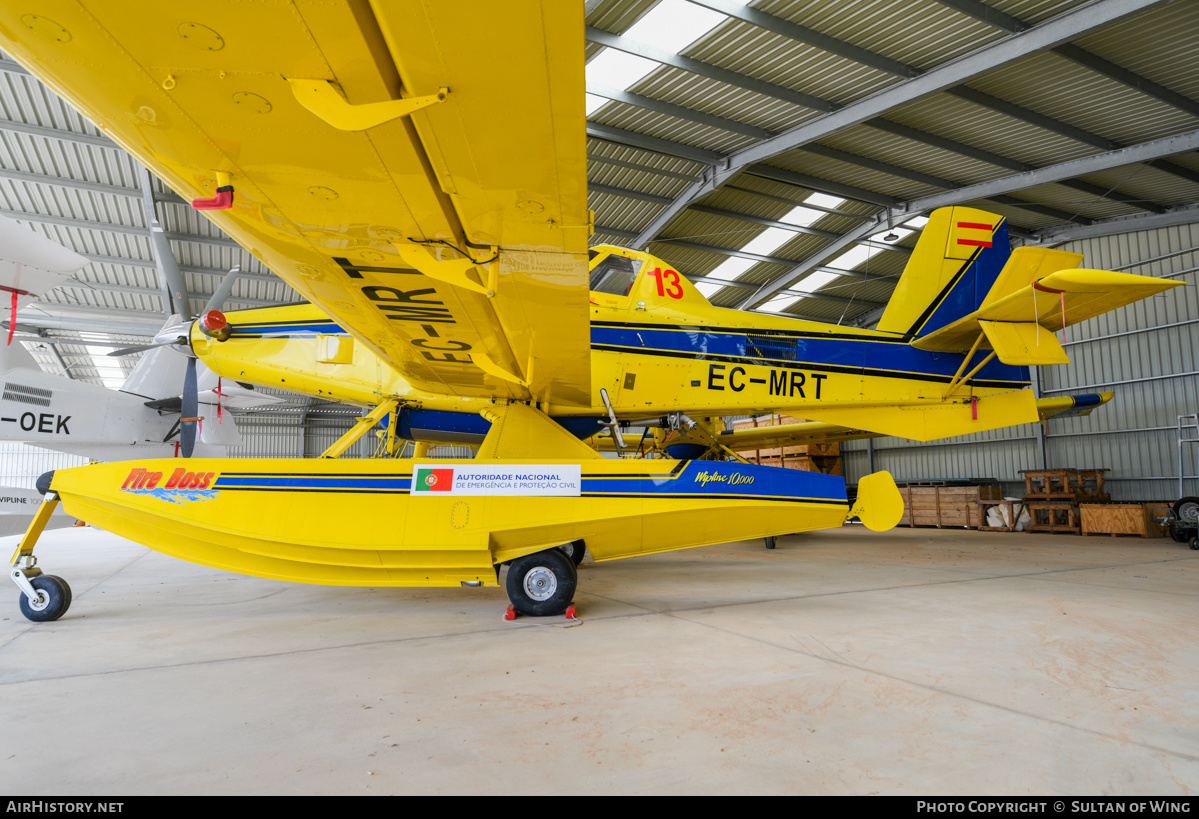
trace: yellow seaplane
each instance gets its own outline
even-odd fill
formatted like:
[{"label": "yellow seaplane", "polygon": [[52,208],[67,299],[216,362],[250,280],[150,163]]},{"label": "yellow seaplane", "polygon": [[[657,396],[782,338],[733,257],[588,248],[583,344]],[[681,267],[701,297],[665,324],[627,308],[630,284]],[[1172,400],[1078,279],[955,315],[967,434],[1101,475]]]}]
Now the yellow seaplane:
[{"label": "yellow seaplane", "polygon": [[[854,515],[874,531],[891,528],[903,513],[898,491],[885,471],[861,478],[852,505],[841,477],[748,464],[730,454],[760,443],[764,432],[723,430],[720,416],[788,412],[809,421],[780,433],[792,440],[887,435],[926,440],[1026,423],[1063,411],[1087,412],[1102,396],[1035,401],[1026,367],[1067,361],[1055,330],[1177,285],[1152,278],[1081,268],[1079,255],[1034,247],[1010,250],[1005,221],[992,213],[960,207],[933,212],[876,331],[714,308],[679,271],[649,254],[608,246],[589,249],[581,4],[556,0],[270,4],[44,0],[35,14],[0,5],[0,45],[310,301],[304,305],[203,316],[168,340],[226,377],[367,407],[360,421],[319,459],[158,459],[57,470],[38,481],[47,501],[17,549],[11,571],[27,618],[56,620],[71,602],[69,585],[40,571],[32,551],[45,520],[59,500],[76,517],[170,555],[222,569],[289,581],[356,586],[498,585],[502,565],[513,610],[530,615],[560,614],[574,596],[583,546],[598,560],[838,526]],[[656,458],[605,458],[584,441],[607,429],[616,447],[628,422],[661,430]],[[438,441],[477,445],[471,460],[429,460],[423,446]],[[376,459],[338,459],[368,432],[381,436]],[[199,418],[184,389],[183,454],[189,456]],[[422,442],[411,459],[397,458],[406,439]]]}]

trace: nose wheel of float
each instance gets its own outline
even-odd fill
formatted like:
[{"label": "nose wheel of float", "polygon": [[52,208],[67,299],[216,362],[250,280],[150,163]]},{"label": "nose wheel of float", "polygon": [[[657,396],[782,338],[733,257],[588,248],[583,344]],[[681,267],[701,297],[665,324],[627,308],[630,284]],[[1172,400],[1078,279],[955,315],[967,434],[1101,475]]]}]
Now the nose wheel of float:
[{"label": "nose wheel of float", "polygon": [[34,622],[45,622],[57,620],[65,614],[72,602],[72,592],[66,581],[56,576],[43,574],[36,564],[33,548],[59,501],[57,494],[49,491],[14,554],[10,576],[21,591],[19,607],[25,617]]}]

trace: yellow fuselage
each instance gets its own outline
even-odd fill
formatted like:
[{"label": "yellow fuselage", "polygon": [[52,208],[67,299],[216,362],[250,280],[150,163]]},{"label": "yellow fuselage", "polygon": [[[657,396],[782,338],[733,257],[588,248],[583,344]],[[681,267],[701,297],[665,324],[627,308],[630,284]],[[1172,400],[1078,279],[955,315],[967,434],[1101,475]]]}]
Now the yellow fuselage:
[{"label": "yellow fuselage", "polygon": [[[963,356],[915,349],[900,334],[843,327],[714,307],[668,265],[647,254],[603,246],[592,261],[593,267],[612,254],[639,261],[640,271],[626,293],[590,292],[592,400],[590,406],[559,404],[541,405],[553,417],[606,415],[600,391],[604,389],[621,421],[658,417],[671,412],[686,412],[697,417],[780,412],[818,419],[827,411],[860,413],[847,422],[854,426],[901,405],[959,409],[931,424],[945,435],[993,427],[1000,413],[1009,418],[1003,425],[1034,419],[1026,370],[992,362],[949,397],[944,396]],[[315,307],[306,305],[229,313],[232,337],[219,343],[192,329],[193,348],[206,364],[223,376],[363,406],[374,406],[386,397],[398,397],[408,407],[475,414],[491,401],[417,390],[371,350]],[[470,357],[454,339],[452,329],[440,328],[440,339],[424,348],[470,367]],[[969,407],[971,399],[987,398],[990,420]],[[912,437],[925,437],[917,422]]]}]

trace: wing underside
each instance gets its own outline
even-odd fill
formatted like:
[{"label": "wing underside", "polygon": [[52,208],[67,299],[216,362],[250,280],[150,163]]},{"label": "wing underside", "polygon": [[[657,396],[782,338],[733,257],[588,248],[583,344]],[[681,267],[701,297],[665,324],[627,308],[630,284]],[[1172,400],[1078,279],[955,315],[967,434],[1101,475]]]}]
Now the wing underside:
[{"label": "wing underside", "polygon": [[589,405],[586,272],[587,212],[580,5],[576,3],[463,0],[435,6],[415,0],[325,2],[164,4],[150,0],[44,0],[34,17],[10,6],[0,9],[0,38],[5,48],[186,198],[212,197],[219,184],[233,187],[232,208],[206,211],[213,221],[419,388],[460,396],[531,398],[567,405]]}]

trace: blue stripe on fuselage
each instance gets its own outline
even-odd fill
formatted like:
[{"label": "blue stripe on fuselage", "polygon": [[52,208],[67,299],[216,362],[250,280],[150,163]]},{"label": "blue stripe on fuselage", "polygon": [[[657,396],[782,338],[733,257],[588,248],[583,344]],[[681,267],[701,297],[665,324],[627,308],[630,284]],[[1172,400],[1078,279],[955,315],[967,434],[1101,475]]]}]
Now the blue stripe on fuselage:
[{"label": "blue stripe on fuselage", "polygon": [[[592,345],[627,347],[632,354],[662,351],[717,357],[751,359],[753,363],[776,367],[799,366],[819,371],[822,365],[845,369],[894,372],[896,378],[908,373],[932,375],[947,381],[957,372],[963,358],[962,354],[938,353],[916,349],[908,344],[882,340],[877,341],[831,337],[819,338],[796,337],[796,362],[777,359],[761,359],[747,355],[748,342],[746,333],[712,332],[693,327],[674,329],[651,329],[632,324],[620,327],[598,326],[593,324],[591,330]],[[1028,382],[1028,368],[1006,365],[994,359],[972,377],[972,381]],[[771,336],[770,330],[762,330],[760,335]]]}]

